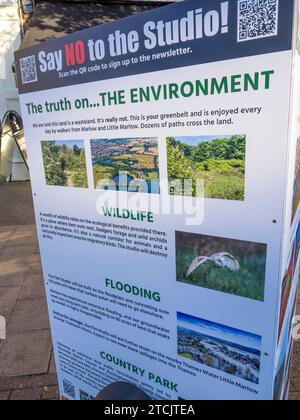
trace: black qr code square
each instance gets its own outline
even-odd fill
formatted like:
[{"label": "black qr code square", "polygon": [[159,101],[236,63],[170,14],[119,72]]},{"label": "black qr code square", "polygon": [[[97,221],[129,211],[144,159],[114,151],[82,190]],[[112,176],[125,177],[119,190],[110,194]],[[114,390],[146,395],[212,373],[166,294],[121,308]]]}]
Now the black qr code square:
[{"label": "black qr code square", "polygon": [[278,31],[279,0],[238,0],[238,42],[254,40],[268,37],[277,36]]},{"label": "black qr code square", "polygon": [[24,84],[33,83],[38,81],[37,69],[36,64],[35,55],[31,56],[20,59],[20,67],[22,82]]}]

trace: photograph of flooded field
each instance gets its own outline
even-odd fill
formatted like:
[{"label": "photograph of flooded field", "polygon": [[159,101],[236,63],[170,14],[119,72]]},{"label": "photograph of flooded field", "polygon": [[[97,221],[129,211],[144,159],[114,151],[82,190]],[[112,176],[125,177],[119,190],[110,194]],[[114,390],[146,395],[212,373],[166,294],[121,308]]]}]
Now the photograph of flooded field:
[{"label": "photograph of flooded field", "polygon": [[192,316],[179,312],[177,313],[178,329],[178,355],[217,370],[223,371],[225,373],[259,385],[259,380],[261,361],[261,350],[262,338],[256,335]]},{"label": "photograph of flooded field", "polygon": [[91,140],[91,150],[94,180],[94,185],[96,189],[134,192],[155,193],[159,194],[159,163],[158,142],[158,138],[118,138],[116,139],[103,139]]}]

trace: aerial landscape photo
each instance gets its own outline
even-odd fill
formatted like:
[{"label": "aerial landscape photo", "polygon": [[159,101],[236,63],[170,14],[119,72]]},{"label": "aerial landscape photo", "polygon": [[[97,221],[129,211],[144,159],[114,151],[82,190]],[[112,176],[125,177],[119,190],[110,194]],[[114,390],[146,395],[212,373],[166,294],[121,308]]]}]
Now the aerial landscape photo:
[{"label": "aerial landscape photo", "polygon": [[57,186],[79,188],[88,188],[88,183],[86,161],[86,156],[84,146],[84,141],[41,141],[46,184],[50,186]]},{"label": "aerial landscape photo", "polygon": [[219,237],[176,231],[176,259],[177,281],[184,283],[246,298],[264,302],[267,246],[264,244]]},{"label": "aerial landscape photo", "polygon": [[[232,200],[243,201],[245,197],[245,170],[246,148],[246,135],[224,135],[220,136],[177,137],[167,137],[168,172],[169,187],[171,195],[184,195],[198,197],[203,193],[201,188],[198,192],[195,186],[197,180],[204,181],[204,197],[206,198]],[[188,180],[192,181],[193,187],[190,191],[176,191],[173,185],[175,180],[183,181]]]},{"label": "aerial landscape photo", "polygon": [[158,138],[130,138],[126,139],[119,138],[115,139],[103,139],[91,140],[91,149],[94,179],[94,184],[96,189],[113,189],[126,191],[130,192],[159,193],[159,165],[158,142]]},{"label": "aerial landscape photo", "polygon": [[261,361],[261,352],[262,338],[256,335],[219,324],[182,313],[177,312],[178,330],[178,355],[215,369],[222,371],[225,373],[259,385],[259,380]]}]

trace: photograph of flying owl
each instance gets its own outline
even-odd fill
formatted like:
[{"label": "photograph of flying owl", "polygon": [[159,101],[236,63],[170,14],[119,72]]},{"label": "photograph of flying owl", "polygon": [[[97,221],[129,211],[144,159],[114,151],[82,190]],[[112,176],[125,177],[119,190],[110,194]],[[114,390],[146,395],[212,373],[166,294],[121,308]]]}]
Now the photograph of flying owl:
[{"label": "photograph of flying owl", "polygon": [[267,244],[214,236],[185,232],[176,231],[176,280],[179,282],[206,289],[229,294],[263,302],[265,297],[266,262],[267,252]]},{"label": "photograph of flying owl", "polygon": [[220,252],[214,254],[210,257],[204,256],[200,256],[193,260],[193,261],[189,268],[187,273],[187,277],[191,275],[198,267],[207,262],[210,261],[217,267],[222,268],[227,268],[232,271],[237,273],[240,269],[240,264],[236,258],[230,254],[226,252]]}]

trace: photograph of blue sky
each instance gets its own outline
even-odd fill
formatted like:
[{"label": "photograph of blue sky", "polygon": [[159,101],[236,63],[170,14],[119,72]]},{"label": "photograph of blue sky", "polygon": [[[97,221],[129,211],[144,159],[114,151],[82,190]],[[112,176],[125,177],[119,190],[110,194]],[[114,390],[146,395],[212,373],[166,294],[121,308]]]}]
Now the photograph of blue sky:
[{"label": "photograph of blue sky", "polygon": [[192,330],[203,335],[210,336],[249,348],[261,351],[262,338],[259,336],[236,329],[226,326],[195,317],[178,312],[177,315],[178,322],[178,326],[184,328]]},{"label": "photograph of blue sky", "polygon": [[77,140],[71,141],[73,140],[69,140],[65,141],[55,141],[55,143],[57,146],[61,146],[65,144],[66,145],[70,148],[72,149],[74,146],[78,146],[80,149],[84,149],[84,141],[82,140]]},{"label": "photograph of blue sky", "polygon": [[189,145],[194,146],[198,145],[199,143],[208,142],[219,139],[229,139],[233,137],[232,133],[231,135],[221,135],[215,136],[217,135],[211,136],[206,135],[204,136],[188,136],[178,137],[174,137],[175,140]]}]

